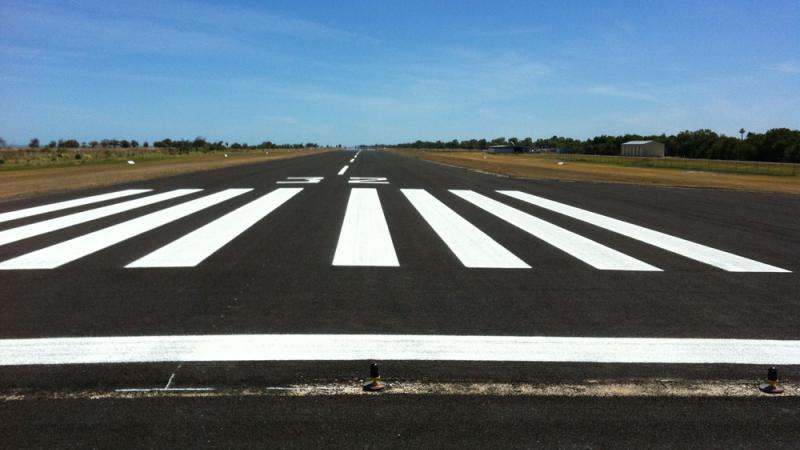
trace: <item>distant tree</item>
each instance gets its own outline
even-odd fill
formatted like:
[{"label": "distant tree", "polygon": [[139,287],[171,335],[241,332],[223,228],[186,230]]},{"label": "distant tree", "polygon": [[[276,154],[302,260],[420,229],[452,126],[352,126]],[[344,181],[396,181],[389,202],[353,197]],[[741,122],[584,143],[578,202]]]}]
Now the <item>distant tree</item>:
[{"label": "distant tree", "polygon": [[93,140],[89,142],[89,146],[92,148],[96,148],[99,144],[99,142],[95,140]]},{"label": "distant tree", "polygon": [[5,140],[1,137],[0,138],[0,147],[6,147],[7,144]]},{"label": "distant tree", "polygon": [[38,138],[32,138],[29,143],[28,146],[30,148],[39,148],[40,144],[40,142]]},{"label": "distant tree", "polygon": [[122,140],[118,142],[122,148],[130,148],[131,146],[128,140]]},{"label": "distant tree", "polygon": [[56,141],[50,141],[48,144],[48,148],[54,148],[58,145]]},{"label": "distant tree", "polygon": [[131,140],[130,142],[130,146],[133,148],[137,148],[139,145],[139,143],[135,140]]},{"label": "distant tree", "polygon": [[73,139],[69,139],[67,140],[60,140],[59,143],[59,147],[64,148],[79,148],[80,144],[77,140]]},{"label": "distant tree", "polygon": [[741,138],[741,140],[744,140],[744,135],[746,131],[744,128],[741,128],[739,131]]},{"label": "distant tree", "polygon": [[147,148],[149,147],[149,143],[146,141],[144,141],[142,145],[142,147]]}]

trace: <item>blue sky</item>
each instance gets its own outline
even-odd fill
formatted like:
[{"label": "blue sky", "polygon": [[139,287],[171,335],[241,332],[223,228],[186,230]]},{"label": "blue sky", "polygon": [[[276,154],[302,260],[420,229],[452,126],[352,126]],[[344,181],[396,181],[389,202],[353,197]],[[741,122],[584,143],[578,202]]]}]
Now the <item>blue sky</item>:
[{"label": "blue sky", "polygon": [[741,127],[757,132],[776,127],[800,127],[800,1],[414,1],[392,2],[362,1],[179,2],[175,1],[4,1],[0,7],[0,136],[12,143],[63,138],[109,138],[146,140],[201,137],[232,142],[317,142],[321,144],[393,143],[417,139],[453,139],[563,135],[582,138],[603,134],[676,132],[686,129],[710,128],[734,136]]}]

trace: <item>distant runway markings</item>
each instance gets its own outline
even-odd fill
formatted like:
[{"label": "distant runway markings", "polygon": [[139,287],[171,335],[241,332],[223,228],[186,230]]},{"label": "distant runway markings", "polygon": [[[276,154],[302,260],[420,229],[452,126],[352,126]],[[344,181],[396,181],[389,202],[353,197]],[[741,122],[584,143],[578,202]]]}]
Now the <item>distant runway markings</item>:
[{"label": "distant runway markings", "polygon": [[286,180],[278,181],[275,183],[280,184],[319,184],[325,177],[287,177]]},{"label": "distant runway markings", "polygon": [[347,165],[346,165],[336,174],[340,176],[342,175],[348,170],[349,166]]},{"label": "distant runway markings", "polygon": [[353,163],[355,160],[355,158],[354,158],[350,160],[349,163]]},{"label": "distant runway markings", "polygon": [[356,188],[351,191],[332,265],[337,266],[399,266],[398,260],[377,192],[376,188]]},{"label": "distant runway markings", "polygon": [[351,184],[389,184],[388,178],[384,177],[350,177],[349,182]]},{"label": "distant runway markings", "polygon": [[223,191],[183,203],[118,224],[39,250],[0,263],[0,270],[41,269],[50,269],[55,268],[146,232],[164,225],[201,210],[243,194],[253,189],[228,189]]},{"label": "distant runway markings", "polygon": [[790,271],[762,263],[666,234],[606,216],[518,191],[509,191],[499,190],[500,193],[549,210],[577,219],[605,229],[706,264],[710,265],[732,272],[765,272],[786,273]]},{"label": "distant runway markings", "polygon": [[302,188],[279,188],[270,193],[235,210],[151,253],[127,265],[128,268],[165,267],[194,267],[200,263],[290,199],[303,190]]},{"label": "distant runway markings", "polygon": [[526,263],[514,255],[476,227],[453,211],[426,191],[421,189],[401,189],[401,191],[416,209],[461,262],[467,267],[474,268],[531,268]]},{"label": "distant runway markings", "polygon": [[655,267],[579,235],[494,200],[470,190],[450,190],[453,194],[531,234],[547,243],[600,270],[641,271],[661,271]]},{"label": "distant runway markings", "polygon": [[0,222],[8,221],[61,210],[105,201],[152,191],[152,189],[128,189],[109,193],[81,198],[33,207],[4,213],[0,213]]},{"label": "distant runway markings", "polygon": [[0,232],[0,246],[31,237],[87,222],[112,215],[175,198],[202,191],[202,189],[180,189],[171,191],[93,209],[22,226]]}]

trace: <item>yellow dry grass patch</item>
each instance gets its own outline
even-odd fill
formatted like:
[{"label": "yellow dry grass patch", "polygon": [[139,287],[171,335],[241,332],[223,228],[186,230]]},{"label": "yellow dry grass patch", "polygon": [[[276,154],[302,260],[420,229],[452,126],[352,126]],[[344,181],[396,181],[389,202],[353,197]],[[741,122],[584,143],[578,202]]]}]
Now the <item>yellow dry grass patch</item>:
[{"label": "yellow dry grass patch", "polygon": [[481,152],[436,152],[404,149],[391,151],[405,156],[439,162],[456,166],[516,177],[578,181],[625,183],[689,187],[702,187],[749,191],[800,194],[800,177],[733,174],[729,174],[657,168],[626,167],[579,162],[565,161],[563,165],[558,164],[559,160],[551,157],[541,157],[537,155],[516,155],[488,154]]},{"label": "yellow dry grass patch", "polygon": [[0,172],[0,198],[20,198],[48,192],[68,191],[74,189],[104,186],[195,172],[297,157],[321,153],[329,150],[310,149],[308,150],[269,150],[269,154],[265,152],[239,154],[233,153],[227,158],[222,154],[198,154],[172,159],[146,161],[131,165],[124,162],[116,164],[105,164],[13,170]]}]

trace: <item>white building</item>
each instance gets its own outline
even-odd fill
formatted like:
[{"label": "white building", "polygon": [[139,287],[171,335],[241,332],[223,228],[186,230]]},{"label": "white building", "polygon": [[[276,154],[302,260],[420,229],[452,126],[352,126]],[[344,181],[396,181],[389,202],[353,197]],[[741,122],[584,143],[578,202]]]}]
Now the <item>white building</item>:
[{"label": "white building", "polygon": [[634,156],[657,157],[665,157],[665,145],[659,142],[649,140],[651,141],[631,141],[621,144],[621,156]]}]

